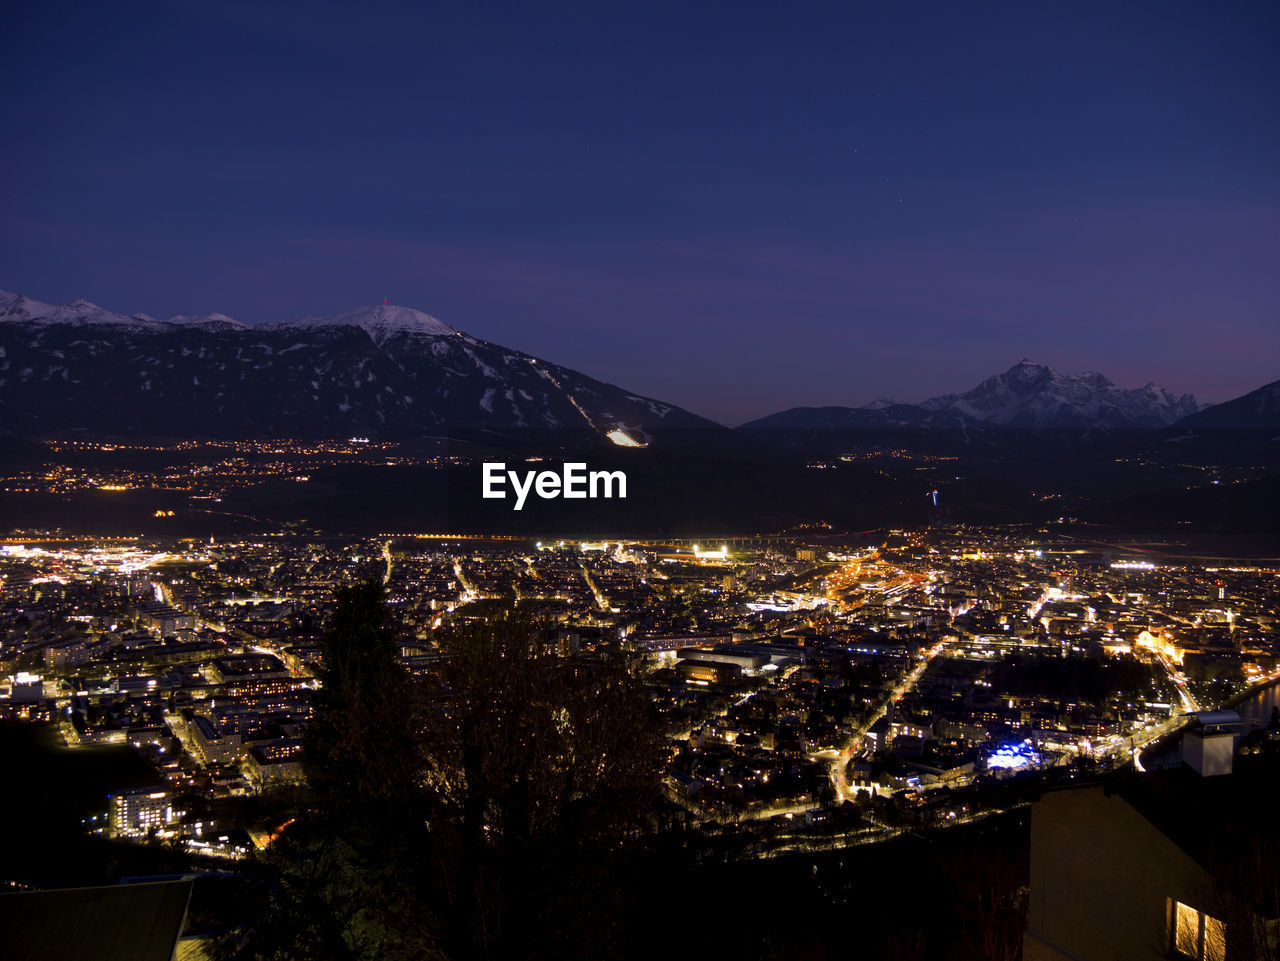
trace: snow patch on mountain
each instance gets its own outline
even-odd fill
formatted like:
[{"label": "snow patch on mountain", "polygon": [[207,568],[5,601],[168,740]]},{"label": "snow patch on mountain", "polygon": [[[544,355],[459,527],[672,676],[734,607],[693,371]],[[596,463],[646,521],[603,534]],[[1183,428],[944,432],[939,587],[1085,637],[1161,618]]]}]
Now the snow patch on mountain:
[{"label": "snow patch on mountain", "polygon": [[378,347],[383,347],[389,340],[401,335],[430,337],[461,336],[460,332],[431,315],[410,308],[393,305],[376,305],[333,316],[308,316],[263,326],[307,328],[352,326],[362,328]]}]

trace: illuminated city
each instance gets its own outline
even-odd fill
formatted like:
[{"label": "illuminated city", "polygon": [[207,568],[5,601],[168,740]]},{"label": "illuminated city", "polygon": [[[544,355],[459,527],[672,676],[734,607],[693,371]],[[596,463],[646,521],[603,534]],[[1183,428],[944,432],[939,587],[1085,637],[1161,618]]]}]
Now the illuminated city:
[{"label": "illuminated city", "polygon": [[1090,545],[1050,528],[961,526],[846,538],[733,539],[733,543],[485,539],[431,535],[317,542],[291,536],[233,541],[29,538],[0,546],[0,716],[52,725],[69,749],[123,744],[145,761],[152,783],[119,789],[85,820],[85,831],[232,863],[267,852],[284,825],[251,800],[281,795],[305,779],[301,756],[322,654],[322,633],[337,588],[354,577],[375,577],[396,617],[400,663],[411,677],[436,671],[449,631],[515,611],[537,615],[560,655],[585,662],[616,655],[628,661],[665,733],[659,800],[730,862],[851,850],[917,834],[1019,817],[1043,788],[1153,763],[1199,715],[1232,705],[1280,675],[1280,625],[1274,612],[1280,568]]},{"label": "illuminated city", "polygon": [[1263,4],[761,4],[487,4],[191,2],[63,5],[13,0],[0,13],[0,431],[0,961],[1279,961],[1280,943],[1280,306],[1280,6]]}]

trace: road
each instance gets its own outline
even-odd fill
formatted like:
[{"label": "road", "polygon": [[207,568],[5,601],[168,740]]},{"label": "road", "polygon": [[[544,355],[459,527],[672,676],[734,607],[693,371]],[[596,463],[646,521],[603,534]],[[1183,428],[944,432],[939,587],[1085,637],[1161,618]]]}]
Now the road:
[{"label": "road", "polygon": [[1175,685],[1183,707],[1182,713],[1176,714],[1159,723],[1127,737],[1115,736],[1107,746],[1091,752],[1094,759],[1099,760],[1116,757],[1122,754],[1130,755],[1136,769],[1143,772],[1140,754],[1147,745],[1178,730],[1190,723],[1190,717],[1204,709],[1189,689],[1186,677],[1176,665],[1162,654],[1157,653],[1157,659],[1166,670],[1169,680]]},{"label": "road", "polygon": [[855,792],[850,791],[847,779],[847,765],[861,745],[862,740],[871,726],[886,714],[891,705],[913,689],[933,661],[945,648],[945,643],[939,642],[925,654],[919,664],[900,680],[866,720],[851,732],[850,736],[833,758],[829,756],[831,752],[822,752],[821,757],[829,760],[832,783],[839,802],[850,800]]},{"label": "road", "polygon": [[607,598],[598,586],[591,573],[583,562],[579,567],[583,577],[593,594],[598,607],[600,611],[607,613],[611,611],[611,609]]},{"label": "road", "polygon": [[467,577],[460,559],[454,557],[453,562],[454,573],[463,590],[459,598],[459,603],[466,603],[479,597],[479,594],[474,585]]}]

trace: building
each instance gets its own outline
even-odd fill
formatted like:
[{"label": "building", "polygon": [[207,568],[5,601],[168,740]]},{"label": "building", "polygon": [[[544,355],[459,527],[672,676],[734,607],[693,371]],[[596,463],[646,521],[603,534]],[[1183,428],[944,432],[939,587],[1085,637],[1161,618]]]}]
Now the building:
[{"label": "building", "polygon": [[152,602],[139,605],[137,612],[140,621],[164,637],[182,631],[194,630],[197,619],[193,613],[180,611],[168,605],[156,602]]},{"label": "building", "polygon": [[11,678],[10,691],[10,698],[14,703],[25,704],[31,704],[36,703],[43,699],[44,684],[41,676],[23,672],[19,672]]},{"label": "building", "polygon": [[166,961],[185,956],[180,945],[193,885],[191,880],[180,880],[65,889],[0,893],[0,957],[29,959],[96,958],[127,958],[133,961]]},{"label": "building", "polygon": [[705,685],[710,684],[730,683],[738,680],[743,673],[740,664],[706,660],[698,658],[687,658],[676,664],[676,673],[688,683]]},{"label": "building", "polygon": [[1280,909],[1276,899],[1280,884],[1280,827],[1275,824],[1272,807],[1280,779],[1280,758],[1260,756],[1237,758],[1232,773],[1203,776],[1189,767],[1119,775],[1109,782],[1048,792],[1032,806],[1029,909],[1023,961],[1101,961],[1180,958],[1198,961],[1229,961],[1233,958],[1274,957],[1280,938]]},{"label": "building", "polygon": [[44,649],[44,663],[46,668],[55,671],[67,671],[89,662],[93,648],[93,638],[85,636],[81,636],[50,645]]},{"label": "building", "polygon": [[259,792],[273,785],[303,781],[301,761],[302,740],[297,738],[282,738],[268,744],[252,747],[247,754],[244,769],[250,781]]},{"label": "building", "polygon": [[1237,731],[1243,724],[1236,711],[1220,710],[1198,713],[1195,724],[1184,734],[1182,741],[1183,760],[1197,773],[1206,777],[1230,774],[1233,767],[1234,745]]},{"label": "building", "polygon": [[189,727],[193,749],[203,764],[224,764],[236,760],[241,753],[242,741],[239,733],[223,730],[210,719],[202,715],[193,715]]},{"label": "building", "polygon": [[152,830],[160,830],[174,821],[169,791],[162,787],[137,788],[110,795],[108,816],[110,833],[115,837],[147,837]]}]

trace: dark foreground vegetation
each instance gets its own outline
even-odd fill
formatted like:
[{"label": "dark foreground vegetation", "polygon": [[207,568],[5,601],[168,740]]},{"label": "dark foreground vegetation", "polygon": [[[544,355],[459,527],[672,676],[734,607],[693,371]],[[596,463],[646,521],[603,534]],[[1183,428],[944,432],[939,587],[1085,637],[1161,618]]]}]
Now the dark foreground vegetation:
[{"label": "dark foreground vegetation", "polygon": [[621,660],[561,654],[544,626],[519,616],[490,621],[450,636],[433,671],[411,678],[397,662],[396,628],[376,582],[345,588],[326,635],[323,683],[306,743],[307,792],[297,798],[296,818],[250,867],[245,920],[221,944],[221,957],[253,959],[522,959],[641,958],[671,954],[756,959],[860,957],[913,958],[1016,958],[1024,921],[1026,822],[1019,814],[936,837],[919,836],[850,851],[743,862],[723,836],[713,840],[660,794],[664,741],[637,680]]}]

